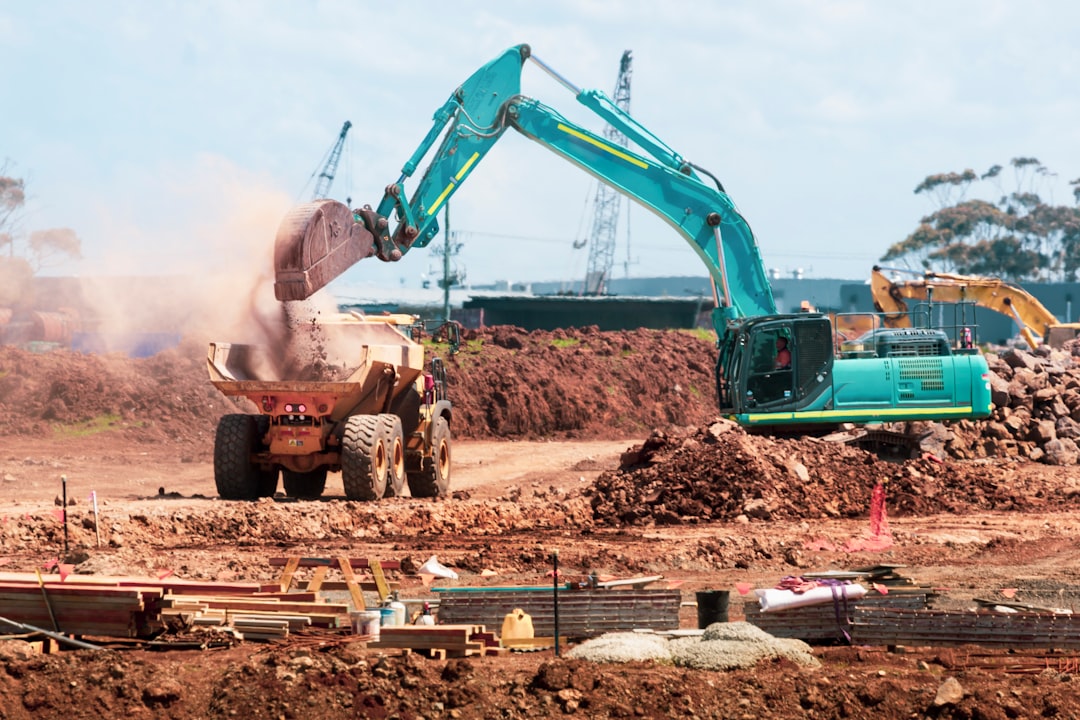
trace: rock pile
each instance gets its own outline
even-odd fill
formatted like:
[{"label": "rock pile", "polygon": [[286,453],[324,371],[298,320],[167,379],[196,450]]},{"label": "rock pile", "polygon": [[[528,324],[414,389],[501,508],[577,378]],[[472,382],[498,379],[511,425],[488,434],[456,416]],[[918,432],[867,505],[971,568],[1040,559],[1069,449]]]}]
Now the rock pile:
[{"label": "rock pile", "polygon": [[1080,366],[1074,358],[1080,351],[1080,343],[1072,341],[1062,351],[1043,346],[1030,353],[1019,349],[1009,349],[999,354],[987,354],[994,411],[989,419],[977,422],[965,421],[933,428],[923,448],[943,452],[954,458],[965,459],[986,457],[1013,458],[1055,465],[1076,465],[1080,459]]}]

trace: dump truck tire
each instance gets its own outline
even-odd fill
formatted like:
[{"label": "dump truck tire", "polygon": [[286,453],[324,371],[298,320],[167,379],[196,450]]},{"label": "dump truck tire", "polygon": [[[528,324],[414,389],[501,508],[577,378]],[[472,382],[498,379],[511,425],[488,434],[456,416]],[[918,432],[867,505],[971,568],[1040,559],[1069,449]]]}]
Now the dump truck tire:
[{"label": "dump truck tire", "polygon": [[385,494],[388,468],[386,443],[379,429],[378,417],[374,415],[359,415],[348,418],[342,440],[341,455],[342,479],[346,497],[351,500],[369,501],[380,499]]},{"label": "dump truck tire", "polygon": [[251,461],[251,454],[260,449],[262,436],[256,416],[244,414],[228,414],[220,419],[216,432],[214,450],[214,472],[216,485],[219,496],[224,499],[235,499],[252,500],[264,495],[271,476],[276,489],[276,470],[272,476]]},{"label": "dump truck tire", "polygon": [[401,420],[396,414],[379,414],[378,418],[380,431],[383,436],[387,451],[388,473],[385,497],[398,497],[402,495],[406,478],[406,465],[404,439]]},{"label": "dump truck tire", "polygon": [[434,421],[432,432],[432,456],[423,458],[421,471],[408,474],[409,491],[413,497],[445,497],[448,493],[450,481],[451,453],[451,435],[449,423],[441,416]]},{"label": "dump truck tire", "polygon": [[284,488],[287,496],[304,500],[311,500],[319,498],[322,494],[325,488],[327,477],[327,467],[322,467],[306,472],[297,472],[286,469],[282,472]]}]

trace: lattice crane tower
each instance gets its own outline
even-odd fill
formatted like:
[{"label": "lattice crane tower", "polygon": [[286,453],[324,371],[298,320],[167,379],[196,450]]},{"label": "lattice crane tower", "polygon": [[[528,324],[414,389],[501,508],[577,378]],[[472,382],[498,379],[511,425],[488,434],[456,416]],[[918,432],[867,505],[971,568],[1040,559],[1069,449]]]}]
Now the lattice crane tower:
[{"label": "lattice crane tower", "polygon": [[[594,202],[594,219],[590,237],[590,246],[583,295],[596,296],[604,293],[612,272],[619,210],[622,197],[621,193],[602,182],[598,182]],[[614,103],[625,112],[630,113],[630,89],[632,54],[630,50],[625,50],[622,56],[613,98]],[[628,147],[628,138],[608,123],[602,132],[605,139],[622,147]]]},{"label": "lattice crane tower", "polygon": [[335,176],[347,134],[351,126],[351,121],[345,121],[338,138],[328,154],[326,161],[319,174],[312,200],[327,197]]}]

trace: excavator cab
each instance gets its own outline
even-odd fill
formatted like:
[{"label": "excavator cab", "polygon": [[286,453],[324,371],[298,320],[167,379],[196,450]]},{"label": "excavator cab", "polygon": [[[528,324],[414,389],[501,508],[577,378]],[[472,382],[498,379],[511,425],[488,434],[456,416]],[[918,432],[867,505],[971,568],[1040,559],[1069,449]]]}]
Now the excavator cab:
[{"label": "excavator cab", "polygon": [[[747,321],[727,335],[721,345],[717,372],[722,412],[736,414],[747,412],[795,412],[831,387],[831,368],[833,360],[832,327],[826,315],[801,313],[793,315],[781,315]],[[779,354],[781,345],[790,354],[786,359]]]}]

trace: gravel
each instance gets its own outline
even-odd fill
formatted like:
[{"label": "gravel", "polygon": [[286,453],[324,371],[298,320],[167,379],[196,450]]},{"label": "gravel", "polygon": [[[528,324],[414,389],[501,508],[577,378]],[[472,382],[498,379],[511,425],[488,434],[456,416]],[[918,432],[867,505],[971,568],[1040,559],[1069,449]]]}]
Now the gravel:
[{"label": "gravel", "polygon": [[651,660],[670,663],[672,659],[668,640],[662,636],[644,633],[610,633],[587,641],[570,649],[564,657],[588,660],[593,662],[616,663]]},{"label": "gravel", "polygon": [[610,633],[585,642],[571,649],[565,657],[607,663],[642,661],[672,662],[679,666],[699,669],[726,670],[749,668],[766,659],[783,658],[804,666],[820,666],[809,645],[799,640],[776,638],[747,621],[711,624],[700,637],[684,637],[669,639],[659,635],[640,633]]}]

